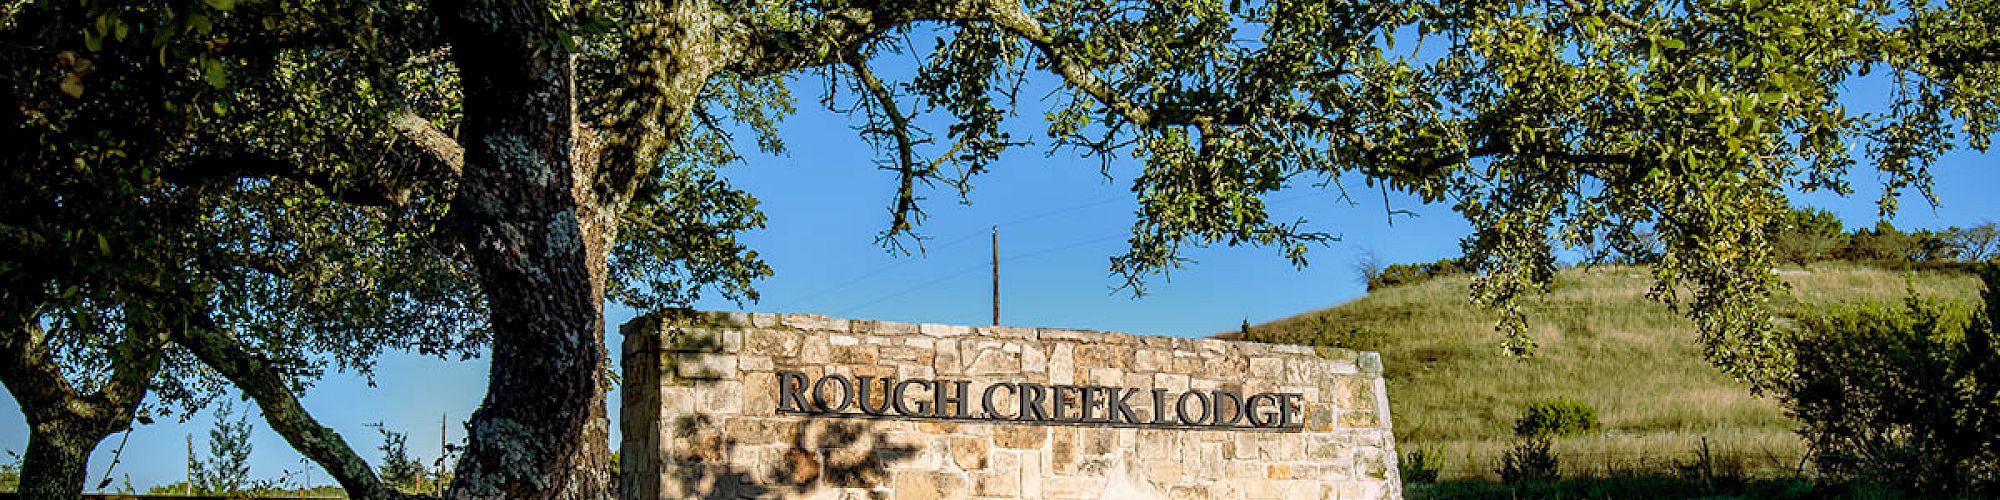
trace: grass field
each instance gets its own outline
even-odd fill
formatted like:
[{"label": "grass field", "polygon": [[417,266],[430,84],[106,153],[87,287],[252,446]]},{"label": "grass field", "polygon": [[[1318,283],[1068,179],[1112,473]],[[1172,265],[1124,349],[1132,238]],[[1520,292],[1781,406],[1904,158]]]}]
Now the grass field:
[{"label": "grass field", "polygon": [[[1400,451],[1426,450],[1445,459],[1438,485],[1411,488],[1413,498],[1440,491],[1487,497],[1503,452],[1512,444],[1512,425],[1527,404],[1563,395],[1595,406],[1601,427],[1590,435],[1558,439],[1553,446],[1567,483],[1584,490],[1537,496],[1632,497],[1618,492],[1626,486],[1671,497],[1664,485],[1647,485],[1647,481],[1687,482],[1750,481],[1733,489],[1741,496],[1785,496],[1765,489],[1792,490],[1811,473],[1792,422],[1775,400],[1753,396],[1746,386],[1725,376],[1702,359],[1691,322],[1644,296],[1652,281],[1643,269],[1623,267],[1566,270],[1550,293],[1532,300],[1528,308],[1539,350],[1533,359],[1514,359],[1499,351],[1494,314],[1469,303],[1468,276],[1449,276],[1413,285],[1383,289],[1347,303],[1252,327],[1250,337],[1264,341],[1309,343],[1317,337],[1358,349],[1381,351],[1386,366],[1395,431]],[[1843,302],[1900,302],[1908,284],[1927,295],[1970,302],[1977,299],[1978,281],[1968,274],[1935,271],[1905,272],[1832,264],[1780,271],[1790,291],[1773,302],[1778,311],[1798,310],[1801,304]]]}]

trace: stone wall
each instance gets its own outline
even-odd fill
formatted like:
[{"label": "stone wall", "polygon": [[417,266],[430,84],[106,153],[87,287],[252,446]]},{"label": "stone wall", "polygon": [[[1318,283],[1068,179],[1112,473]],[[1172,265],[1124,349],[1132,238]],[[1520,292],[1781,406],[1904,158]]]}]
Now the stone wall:
[{"label": "stone wall", "polygon": [[[623,326],[621,489],[624,498],[1145,498],[1210,499],[1399,498],[1401,491],[1379,356],[1375,353],[1215,340],[1156,337],[1045,328],[977,327],[838,319],[820,315],[672,312],[645,315]],[[1192,392],[1213,395],[1289,394],[1249,405],[1273,427],[1177,425],[1200,405],[1177,417],[1155,416],[1149,404],[1135,404],[1132,415],[1061,421],[1013,422],[1023,417],[1030,386],[1071,388],[1062,398],[1076,416],[1078,394],[1096,394],[1096,408],[1122,393],[1136,402]],[[800,379],[883,382],[865,401],[884,409],[887,378],[937,380],[948,400],[953,380],[979,384],[959,387],[958,415],[992,412],[986,420],[860,413],[810,414],[832,406],[839,391],[831,389],[780,402],[781,378],[796,392]],[[1280,400],[1296,402],[1289,427],[1276,425]],[[986,392],[983,410],[974,401],[991,384],[1011,388]],[[939,401],[931,414],[952,416]]]}]

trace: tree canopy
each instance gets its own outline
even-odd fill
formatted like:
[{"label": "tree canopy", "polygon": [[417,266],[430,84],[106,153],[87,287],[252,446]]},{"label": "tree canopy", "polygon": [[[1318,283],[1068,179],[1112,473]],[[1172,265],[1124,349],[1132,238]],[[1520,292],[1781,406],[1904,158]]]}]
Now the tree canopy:
[{"label": "tree canopy", "polygon": [[[749,280],[770,273],[733,235],[762,224],[753,200],[713,171],[737,158],[729,132],[750,129],[771,150],[797,75],[819,75],[837,99],[898,180],[883,240],[895,246],[924,219],[921,202],[932,189],[964,190],[1001,155],[1023,144],[1001,122],[1041,105],[1054,150],[1142,166],[1131,187],[1140,204],[1127,251],[1109,265],[1136,292],[1148,278],[1181,266],[1184,246],[1269,245],[1300,265],[1324,231],[1270,216],[1261,195],[1359,173],[1371,189],[1402,191],[1451,206],[1473,224],[1464,262],[1482,273],[1472,295],[1505,311],[1505,347],[1526,354],[1534,346],[1515,304],[1551,281],[1557,245],[1660,246],[1653,294],[1695,318],[1711,361],[1746,379],[1761,379],[1775,358],[1763,302],[1775,286],[1769,224],[1785,214],[1789,190],[1851,191],[1848,175],[1862,164],[1885,175],[1884,212],[1906,191],[1929,196],[1930,166],[1946,149],[1989,147],[1998,119],[2000,5],[1988,0],[1935,4],[1919,1],[1319,2],[1125,1],[519,2],[36,1],[0,4],[8,135],[39,147],[8,150],[7,241],[23,249],[6,263],[8,343],[24,366],[81,366],[34,332],[68,310],[97,324],[173,304],[166,329],[118,351],[160,354],[167,366],[190,365],[165,338],[254,394],[279,430],[351,488],[380,483],[290,401],[298,387],[246,376],[300,351],[351,353],[356,364],[383,346],[461,351],[491,337],[493,375],[453,487],[454,497],[605,497],[602,305],[607,298],[646,308],[685,304],[705,289],[754,299]],[[1842,103],[1848,83],[1870,76],[1894,81],[1885,114],[1853,113]],[[883,53],[923,52],[914,78],[892,82],[874,69]],[[1051,101],[1021,100],[1014,90],[1030,73],[1062,82]],[[165,390],[187,377],[144,369],[110,379]],[[102,299],[62,295],[75,284],[105,283]],[[49,384],[3,374],[17,398]],[[926,112],[950,123],[940,132],[913,126]],[[411,328],[399,318],[446,322],[447,328]],[[165,279],[164,297],[130,278]]]}]

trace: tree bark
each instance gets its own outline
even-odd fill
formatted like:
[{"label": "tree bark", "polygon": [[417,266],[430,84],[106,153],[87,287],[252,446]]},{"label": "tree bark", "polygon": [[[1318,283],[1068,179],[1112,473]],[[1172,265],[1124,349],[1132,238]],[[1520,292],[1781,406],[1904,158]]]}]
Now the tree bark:
[{"label": "tree bark", "polygon": [[18,494],[20,499],[79,499],[85,485],[88,455],[107,435],[128,429],[153,375],[159,370],[164,332],[132,332],[120,342],[124,356],[114,357],[111,377],[94,392],[80,395],[62,374],[44,346],[45,333],[32,316],[12,319],[20,324],[0,336],[0,380],[17,401],[30,429],[30,441],[22,458],[21,485]]},{"label": "tree bark", "polygon": [[31,425],[28,445],[22,458],[23,462],[17,496],[24,500],[70,500],[80,498],[86,481],[88,455],[108,433],[91,432],[87,423],[74,423],[57,420],[40,422]]},{"label": "tree bark", "polygon": [[453,51],[464,83],[462,137],[465,166],[453,207],[489,306],[493,341],[488,393],[468,425],[469,443],[448,496],[455,498],[572,499],[610,498],[608,425],[604,398],[603,291],[604,225],[592,223],[603,213],[590,201],[573,157],[578,137],[574,106],[574,67],[555,19],[545,4],[492,0],[451,6],[457,14],[444,26],[456,46],[483,49]]}]

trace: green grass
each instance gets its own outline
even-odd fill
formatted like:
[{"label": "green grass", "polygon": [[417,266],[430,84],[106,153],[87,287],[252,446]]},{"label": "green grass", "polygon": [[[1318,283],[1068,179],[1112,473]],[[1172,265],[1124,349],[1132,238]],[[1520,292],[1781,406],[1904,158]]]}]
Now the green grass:
[{"label": "green grass", "polygon": [[[1616,484],[1572,485],[1610,491],[1623,487],[1654,488],[1618,478],[1655,480],[1681,472],[1697,459],[1704,437],[1710,446],[1711,466],[1721,461],[1746,481],[1769,480],[1755,485],[1783,490],[1797,485],[1782,481],[1799,478],[1803,447],[1778,402],[1753,396],[1745,385],[1725,376],[1703,359],[1691,322],[1644,296],[1653,281],[1645,269],[1622,267],[1565,270],[1550,293],[1530,300],[1527,309],[1539,350],[1532,359],[1510,358],[1499,349],[1494,314],[1469,302],[1469,276],[1448,276],[1413,285],[1383,289],[1351,302],[1252,327],[1251,339],[1308,344],[1316,339],[1383,353],[1399,449],[1438,448],[1447,459],[1438,488],[1474,489],[1497,480],[1498,457],[1511,444],[1513,423],[1529,403],[1564,395],[1591,404],[1598,410],[1601,430],[1589,435],[1557,439],[1554,449],[1568,478],[1599,478]],[[1976,301],[1979,284],[1971,275],[1942,271],[1888,271],[1849,265],[1825,264],[1779,272],[1791,290],[1773,302],[1776,309],[1787,312],[1808,303],[1901,301],[1909,283],[1922,293],[1955,300]],[[1557,497],[1601,497],[1555,487]]]}]

